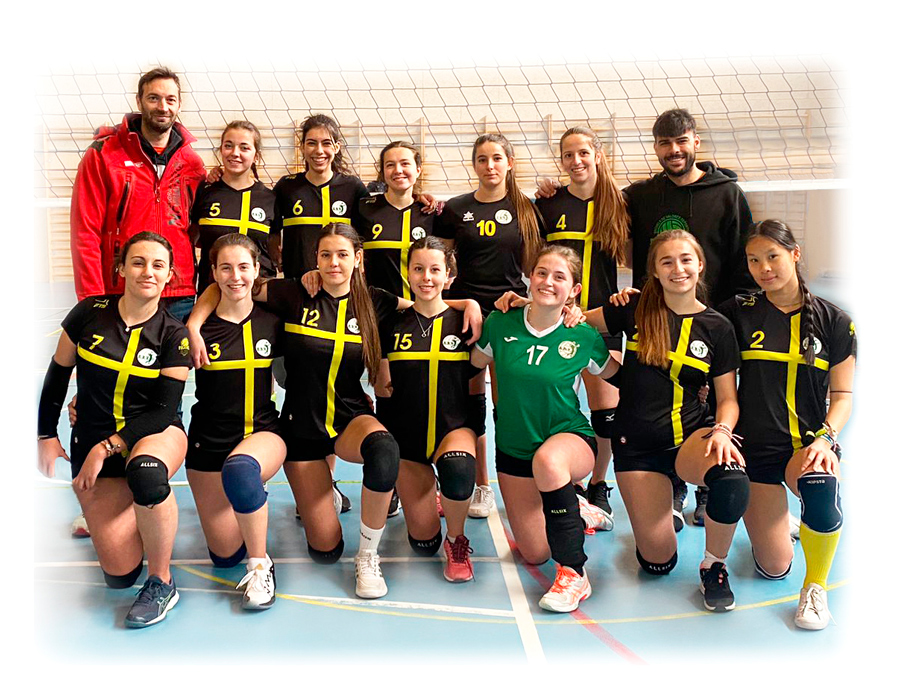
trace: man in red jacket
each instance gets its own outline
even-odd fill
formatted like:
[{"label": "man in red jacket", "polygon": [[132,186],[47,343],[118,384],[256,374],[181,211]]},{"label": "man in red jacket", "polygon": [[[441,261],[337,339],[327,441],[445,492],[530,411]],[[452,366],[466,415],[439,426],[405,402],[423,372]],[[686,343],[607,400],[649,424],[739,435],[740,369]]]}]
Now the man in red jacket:
[{"label": "man in red jacket", "polygon": [[114,262],[125,242],[135,233],[146,230],[157,232],[168,239],[174,250],[175,276],[163,293],[163,301],[170,313],[182,320],[189,314],[194,298],[194,251],[188,233],[191,205],[199,183],[206,177],[203,162],[189,145],[196,140],[176,119],[181,107],[181,92],[178,76],[168,68],[158,67],[140,77],[136,99],[139,113],[126,114],[121,125],[101,128],[82,159],[75,179],[70,215],[72,251],[76,293],[79,300],[89,296],[123,292],[122,278],[114,272]]}]

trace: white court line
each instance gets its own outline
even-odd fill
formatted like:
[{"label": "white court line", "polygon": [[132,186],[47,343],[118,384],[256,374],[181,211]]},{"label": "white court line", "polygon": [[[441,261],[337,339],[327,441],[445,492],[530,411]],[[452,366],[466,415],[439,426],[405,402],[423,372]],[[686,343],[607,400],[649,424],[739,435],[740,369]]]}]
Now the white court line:
[{"label": "white court line", "polygon": [[488,521],[490,532],[499,557],[501,570],[513,610],[517,628],[520,635],[528,662],[533,665],[543,665],[547,663],[538,634],[511,551],[499,515],[499,510],[495,507],[489,514]]},{"label": "white court line", "polygon": [[[309,601],[348,606],[389,608],[404,610],[420,610],[455,614],[510,618],[514,617],[514,611],[496,609],[408,602],[369,600],[294,594],[287,594],[279,592],[277,595],[300,601]],[[242,592],[233,589],[223,588],[214,589],[194,588],[178,586],[179,592],[191,592],[221,594],[242,595]],[[106,584],[100,582],[65,580],[36,579],[35,582],[101,587],[106,589]],[[135,589],[140,588],[134,584]]]},{"label": "white court line", "polygon": [[[381,563],[420,563],[443,564],[443,559],[437,556],[431,557],[412,556],[408,557],[398,556],[394,557],[388,556],[380,556]],[[38,562],[34,564],[35,568],[70,568],[99,567],[99,561],[85,561],[45,562]],[[315,563],[311,557],[285,557],[283,558],[272,558],[273,562],[280,565],[285,564],[304,564]],[[209,566],[212,562],[207,558],[200,558],[196,559],[174,559],[170,560],[170,565],[202,565]],[[497,563],[501,560],[497,557],[470,557],[473,562]],[[342,564],[352,564],[356,561],[354,557],[342,557],[338,562]]]}]

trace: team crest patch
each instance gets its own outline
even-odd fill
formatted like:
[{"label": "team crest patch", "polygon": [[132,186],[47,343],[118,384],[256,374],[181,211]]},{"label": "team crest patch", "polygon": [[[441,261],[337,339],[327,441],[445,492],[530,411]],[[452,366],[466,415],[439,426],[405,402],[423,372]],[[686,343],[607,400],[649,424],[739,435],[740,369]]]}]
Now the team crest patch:
[{"label": "team crest patch", "polygon": [[455,350],[459,345],[461,341],[457,336],[453,335],[446,335],[442,341],[443,347],[449,350]]},{"label": "team crest patch", "polygon": [[416,227],[411,231],[411,236],[413,240],[418,240],[424,238],[426,235],[425,230],[421,227]]},{"label": "team crest patch", "polygon": [[343,201],[339,200],[332,203],[332,213],[338,216],[343,216],[347,211],[347,204]]},{"label": "team crest patch", "polygon": [[690,345],[690,350],[692,354],[696,357],[701,359],[705,357],[708,353],[708,347],[703,341],[699,340],[694,340]]},{"label": "team crest patch", "polygon": [[576,355],[579,345],[572,341],[563,341],[558,346],[558,354],[565,359],[570,359]]},{"label": "team crest patch", "polygon": [[684,230],[689,231],[688,223],[680,216],[676,214],[669,214],[662,217],[656,224],[654,228],[654,234],[658,234],[662,232],[673,230]]},{"label": "team crest patch", "polygon": [[253,219],[259,222],[265,221],[266,214],[265,210],[259,207],[256,207],[251,210],[250,214]]},{"label": "team crest patch", "polygon": [[512,214],[507,210],[503,209],[499,210],[495,213],[495,218],[498,223],[502,224],[506,224],[510,223],[512,219]]},{"label": "team crest patch", "polygon": [[465,212],[462,219],[465,223],[466,222],[474,221],[474,216],[472,212]]},{"label": "team crest patch", "polygon": [[138,352],[137,357],[137,361],[143,366],[149,366],[155,363],[157,358],[157,354],[153,350],[149,348],[144,348]]},{"label": "team crest patch", "polygon": [[255,344],[255,349],[258,354],[263,357],[268,357],[271,353],[271,343],[266,339],[261,339]]},{"label": "team crest patch", "polygon": [[347,323],[347,328],[351,333],[356,334],[360,333],[358,322],[356,318],[350,318]]},{"label": "team crest patch", "polygon": [[190,351],[190,347],[188,338],[183,338],[180,343],[178,347],[178,351],[181,356],[187,356]]},{"label": "team crest patch", "polygon": [[[814,353],[818,355],[821,351],[822,345],[818,338],[815,337],[813,338],[814,342]],[[809,341],[808,337],[805,337],[802,342],[802,347],[803,351],[808,350]]]}]

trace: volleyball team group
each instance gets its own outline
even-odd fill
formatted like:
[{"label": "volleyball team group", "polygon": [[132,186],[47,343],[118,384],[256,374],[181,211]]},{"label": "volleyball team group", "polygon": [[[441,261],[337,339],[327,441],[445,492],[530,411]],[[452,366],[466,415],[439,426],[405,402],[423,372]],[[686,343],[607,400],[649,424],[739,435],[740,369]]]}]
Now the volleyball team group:
[{"label": "volleyball team group", "polygon": [[[698,581],[708,611],[735,608],[726,562],[737,523],[744,519],[758,575],[775,581],[789,575],[794,554],[786,488],[803,504],[799,534],[807,568],[794,623],[807,630],[828,625],[827,579],[841,530],[839,434],[850,416],[856,348],[855,326],[843,310],[810,293],[800,271],[801,251],[788,225],[774,220],[704,230],[690,227],[707,204],[696,190],[682,225],[662,218],[650,234],[631,224],[646,201],[676,201],[722,171],[694,160],[700,142],[692,116],[678,108],[659,115],[652,133],[662,173],[619,191],[596,133],[585,126],[568,129],[558,144],[567,185],[544,180],[534,203],[517,187],[515,150],[501,134],[480,135],[471,149],[477,190],[440,203],[420,191],[421,152],[403,140],[382,149],[376,168],[383,193],[371,195],[349,167],[339,127],[329,116],[312,114],[303,124],[301,146],[306,169],[267,188],[256,177],[262,151],[259,130],[246,120],[227,124],[217,151],[221,164],[200,187],[191,207],[191,236],[201,252],[196,271],[175,266],[172,244],[152,228],[135,234],[120,249],[115,270],[124,292],[84,298],[69,312],[44,381],[38,413],[38,465],[47,477],[60,457],[71,461],[73,482],[107,585],[125,589],[137,583],[146,556],[149,575],[124,622],[134,628],[161,621],[179,599],[170,564],[179,519],[171,478],[184,463],[212,563],[223,568],[247,563],[239,588],[244,609],[269,609],[276,599],[275,568],[267,541],[267,481],[284,468],[313,561],[337,564],[345,548],[338,514],[348,506],[333,484],[334,458],[362,465],[359,549],[355,556],[357,597],[378,599],[389,591],[377,551],[396,490],[413,552],[443,558],[443,578],[457,584],[475,580],[466,518],[487,516],[494,505],[485,452],[486,370],[490,371],[497,479],[516,548],[526,563],[556,562],[556,579],[538,603],[546,611],[571,612],[591,594],[584,536],[615,526],[607,476],[610,460],[634,535],[636,559],[646,575],[668,575],[678,559],[673,502],[687,482],[698,486],[698,520],[706,530]],[[193,276],[199,296],[185,325],[160,301],[166,286]],[[73,369],[78,386],[68,455],[56,433]],[[185,431],[179,406],[191,367],[195,368],[196,401]],[[635,288],[617,289],[617,266],[633,268]],[[280,413],[273,396],[276,377],[286,392]],[[582,386],[591,410],[589,418],[579,408]],[[374,390],[374,402],[362,388],[364,375]]]}]

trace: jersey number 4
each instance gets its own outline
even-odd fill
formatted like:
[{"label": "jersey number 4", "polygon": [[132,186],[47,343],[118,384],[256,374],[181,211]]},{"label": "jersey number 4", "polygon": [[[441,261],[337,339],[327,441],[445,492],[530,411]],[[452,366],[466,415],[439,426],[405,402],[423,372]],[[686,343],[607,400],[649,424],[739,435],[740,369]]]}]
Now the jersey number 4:
[{"label": "jersey number 4", "polygon": [[[548,347],[540,345],[533,345],[527,349],[528,357],[528,364],[539,366],[544,355],[549,351]],[[535,355],[536,351],[539,352],[535,360]]]}]

